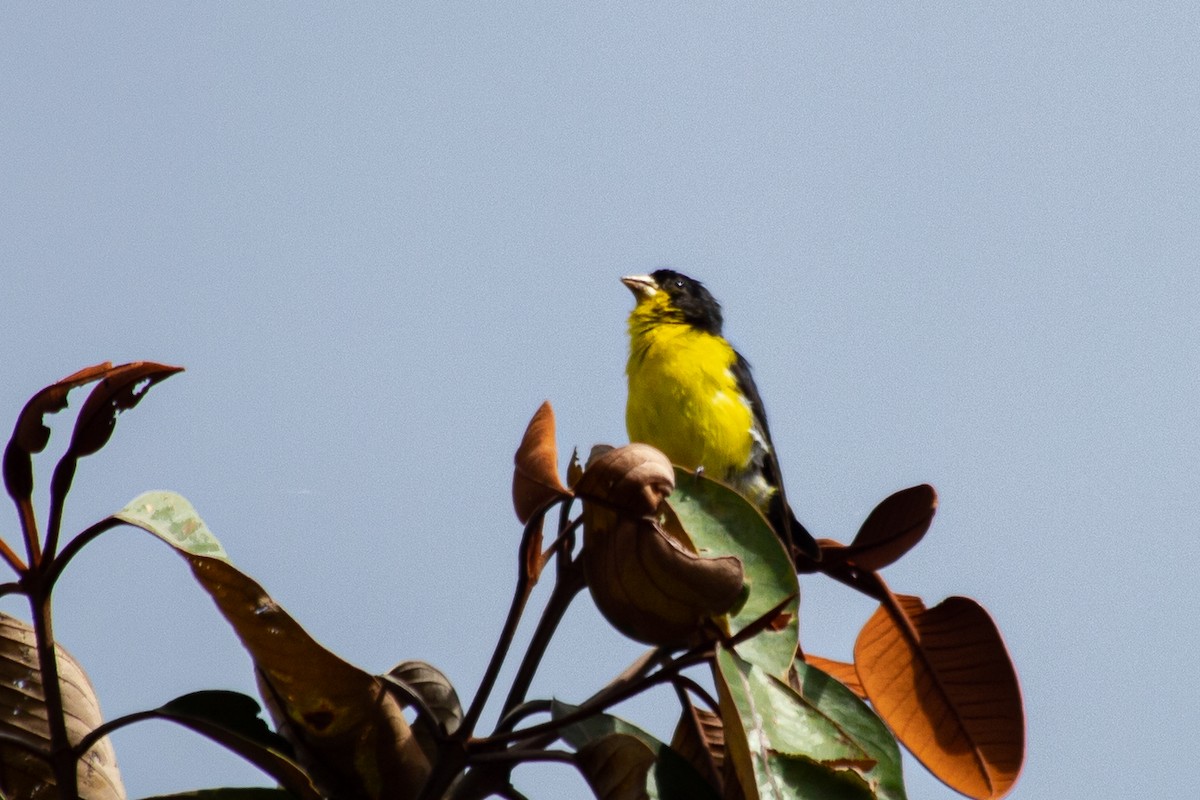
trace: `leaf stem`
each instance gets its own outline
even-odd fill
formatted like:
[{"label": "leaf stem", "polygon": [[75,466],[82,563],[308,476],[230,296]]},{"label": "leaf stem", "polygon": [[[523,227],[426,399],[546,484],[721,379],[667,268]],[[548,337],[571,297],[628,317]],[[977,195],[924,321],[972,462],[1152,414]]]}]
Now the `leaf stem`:
[{"label": "leaf stem", "polygon": [[78,800],[78,791],[76,757],[68,737],[53,632],[49,587],[44,584],[36,569],[26,574],[26,578],[32,585],[27,584],[39,661],[44,698],[50,737],[50,761],[61,800]]},{"label": "leaf stem", "polygon": [[27,567],[23,560],[14,552],[5,540],[0,539],[0,557],[18,574],[22,574],[26,571]]},{"label": "leaf stem", "polygon": [[472,735],[492,691],[517,629],[519,622],[532,590],[533,581],[525,562],[525,555],[534,537],[539,535],[545,515],[554,504],[562,501],[563,497],[556,497],[548,501],[531,516],[525,526],[518,554],[518,572],[515,590],[507,617],[479,687],[456,735],[464,739]]},{"label": "leaf stem", "polygon": [[[581,563],[575,562],[557,572],[555,584],[544,608],[540,619],[501,710],[502,717],[524,701],[540,663],[558,626],[574,598],[586,585]],[[562,556],[560,551],[560,565]]]},{"label": "leaf stem", "polygon": [[120,525],[127,524],[122,520],[110,516],[93,524],[77,535],[63,547],[62,552],[52,561],[46,574],[46,582],[47,590],[55,585],[67,565],[85,546],[105,532]]},{"label": "leaf stem", "polygon": [[[31,499],[26,496],[16,501],[22,532],[25,542],[29,565],[37,565],[41,559],[41,547],[36,516]],[[18,573],[23,573],[25,569],[18,569]]]},{"label": "leaf stem", "polygon": [[135,712],[107,721],[86,734],[73,748],[75,757],[80,758],[86,754],[100,739],[121,728],[140,721],[162,718],[162,709],[154,709],[145,711]]}]

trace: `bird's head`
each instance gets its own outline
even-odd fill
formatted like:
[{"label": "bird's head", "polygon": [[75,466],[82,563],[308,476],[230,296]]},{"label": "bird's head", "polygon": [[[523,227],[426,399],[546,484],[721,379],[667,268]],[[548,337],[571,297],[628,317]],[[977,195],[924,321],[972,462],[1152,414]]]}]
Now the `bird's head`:
[{"label": "bird's head", "polygon": [[634,295],[637,303],[635,313],[649,316],[657,323],[684,323],[715,335],[720,335],[723,322],[720,305],[703,284],[687,276],[670,269],[660,269],[648,275],[631,275],[621,279]]}]

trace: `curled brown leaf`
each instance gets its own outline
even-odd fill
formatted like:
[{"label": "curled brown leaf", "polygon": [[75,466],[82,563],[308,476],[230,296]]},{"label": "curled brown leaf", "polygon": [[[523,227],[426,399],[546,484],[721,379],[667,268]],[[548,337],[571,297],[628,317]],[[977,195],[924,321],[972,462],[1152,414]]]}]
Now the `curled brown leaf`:
[{"label": "curled brown leaf", "polygon": [[515,512],[520,522],[527,523],[537,510],[556,497],[568,496],[570,492],[562,485],[557,472],[557,456],[554,415],[550,404],[547,400],[538,408],[530,422],[514,457],[514,468],[512,493]]},{"label": "curled brown leaf", "polygon": [[581,556],[588,585],[598,609],[614,627],[634,640],[657,645],[684,645],[711,633],[710,619],[728,611],[740,597],[744,583],[742,563],[735,557],[705,558],[689,550],[668,535],[654,519],[628,517],[584,501],[584,547]]},{"label": "curled brown leaf", "polygon": [[574,487],[577,495],[615,509],[628,516],[638,517],[655,513],[664,498],[670,494],[675,485],[674,469],[665,455],[649,445],[636,443],[605,451],[593,457]]}]

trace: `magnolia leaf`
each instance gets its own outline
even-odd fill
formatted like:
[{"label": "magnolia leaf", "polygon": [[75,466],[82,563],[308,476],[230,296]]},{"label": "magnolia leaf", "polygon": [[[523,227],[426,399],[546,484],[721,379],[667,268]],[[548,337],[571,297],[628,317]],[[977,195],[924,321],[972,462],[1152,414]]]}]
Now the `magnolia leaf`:
[{"label": "magnolia leaf", "polygon": [[548,400],[540,406],[529,423],[514,458],[514,467],[512,493],[516,515],[521,523],[527,523],[536,511],[554,498],[569,496],[570,492],[562,484],[558,476],[557,453],[555,434],[555,422],[552,408]]},{"label": "magnolia leaf", "polygon": [[[639,728],[615,716],[601,713],[588,716],[562,729],[559,736],[579,752],[578,766],[599,798],[647,797],[656,800],[717,800],[718,794],[713,784],[709,783],[675,750]],[[558,720],[577,710],[576,706],[554,701],[551,705],[551,717]],[[628,737],[641,746],[637,747],[613,737]],[[602,792],[612,791],[629,793],[602,794]]]},{"label": "magnolia leaf", "polygon": [[738,493],[715,481],[676,467],[676,490],[667,500],[666,527],[673,532],[678,525],[701,555],[736,558],[743,564],[748,592],[743,602],[734,608],[728,620],[729,634],[735,635],[753,625],[761,625],[762,617],[783,605],[782,609],[765,629],[736,646],[741,656],[779,677],[786,677],[796,653],[798,637],[799,587],[793,561],[761,513]]},{"label": "magnolia leaf", "polygon": [[416,798],[429,772],[429,764],[405,719],[400,704],[377,677],[354,666],[322,647],[260,586],[230,563],[227,555],[188,502],[174,493],[152,492],[137,498],[114,517],[153,533],[177,549],[188,560],[199,583],[209,593],[253,659],[265,703],[281,733],[295,746],[297,756],[324,795],[351,795],[369,798]]},{"label": "magnolia leaf", "polygon": [[879,800],[905,800],[901,755],[896,740],[881,719],[857,696],[846,686],[818,669],[798,660],[795,666],[795,686],[800,696],[817,710],[835,723],[842,732],[860,746],[875,765],[868,770],[859,772]]},{"label": "magnolia leaf", "polygon": [[[30,625],[0,612],[0,732],[21,737],[49,753],[50,735],[34,631]],[[102,721],[98,702],[93,687],[80,666],[61,646],[56,646],[59,680],[68,738],[72,744],[77,744]],[[27,798],[45,796],[46,788],[58,785],[49,763],[19,748],[6,745],[0,748],[0,789],[6,797]],[[83,800],[123,800],[125,794],[110,739],[104,736],[79,761],[77,770],[79,794]]]},{"label": "magnolia leaf", "polygon": [[850,546],[831,548],[829,557],[822,560],[830,564],[851,562],[860,569],[873,571],[882,569],[900,558],[921,540],[929,528],[937,507],[937,495],[932,486],[923,484],[894,493],[879,504],[864,522]]},{"label": "magnolia leaf", "polygon": [[575,492],[579,497],[596,502],[616,510],[625,516],[638,517],[654,514],[665,497],[670,494],[675,484],[675,474],[668,458],[650,445],[635,443],[606,451],[592,459],[575,485]]},{"label": "magnolia leaf", "polygon": [[17,501],[31,497],[33,486],[32,455],[43,451],[48,443],[52,431],[43,422],[45,414],[53,414],[67,407],[67,396],[71,390],[99,379],[114,370],[110,362],[105,362],[81,370],[39,391],[28,401],[18,417],[13,434],[5,450],[3,467],[4,479],[8,493]]},{"label": "magnolia leaf", "polygon": [[836,788],[838,798],[873,798],[874,794],[862,774],[876,765],[868,752],[833,719],[781,680],[723,647],[718,647],[714,667],[726,744],[726,757],[732,761],[735,774],[745,796],[778,799],[823,797],[830,787]]},{"label": "magnolia leaf", "polygon": [[861,699],[866,699],[866,694],[859,679],[854,664],[829,659],[806,652],[803,656],[804,663],[816,668],[836,679]]},{"label": "magnolia leaf", "polygon": [[858,673],[872,704],[904,745],[938,778],[959,792],[973,798],[1000,798],[1014,786],[1024,759],[1024,714],[1016,674],[997,628],[985,610],[971,599],[952,596],[930,610],[916,597],[897,595],[894,609],[882,605],[861,630],[855,646],[855,661]]}]

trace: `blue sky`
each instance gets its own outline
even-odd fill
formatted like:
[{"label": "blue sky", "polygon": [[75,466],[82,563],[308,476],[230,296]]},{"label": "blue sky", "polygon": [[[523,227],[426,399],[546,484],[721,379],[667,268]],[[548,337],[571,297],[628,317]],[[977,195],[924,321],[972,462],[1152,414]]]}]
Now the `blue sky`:
[{"label": "blue sky", "polygon": [[[633,301],[617,277],[669,265],[705,281],[725,306],[728,335],[754,364],[794,507],[816,534],[847,540],[877,501],[903,486],[932,482],[942,503],[927,540],[884,574],[895,588],[935,602],[953,593],[976,597],[997,619],[1019,671],[1028,713],[1029,760],[1013,797],[1100,798],[1177,795],[1180,778],[1167,755],[1191,739],[1200,704],[1184,666],[1195,658],[1200,373],[1200,64],[1195,55],[1200,16],[1190,5],[964,4],[610,4],[588,9],[533,2],[501,6],[446,3],[360,4],[347,8],[258,4],[32,5],[0,11],[0,248],[3,258],[0,412],[11,421],[32,391],[91,362],[153,359],[188,367],[121,420],[111,446],[81,466],[66,520],[78,530],[149,488],[172,488],[191,499],[235,560],[333,651],[372,671],[412,657],[438,664],[467,696],[477,684],[510,596],[518,531],[508,498],[512,454],[530,414],[548,397],[557,409],[561,450],[624,440],[624,320]],[[205,687],[254,691],[247,657],[176,555],[133,530],[110,533],[73,564],[57,597],[57,634],[88,668],[109,717]],[[156,722],[118,734],[114,745],[130,795],[266,781],[249,766],[181,730]],[[609,630],[586,600],[571,610],[534,693],[578,702],[641,652]],[[816,577],[804,581],[802,640],[811,651],[844,658],[872,605]],[[517,772],[532,797],[586,797],[584,785],[562,767]],[[667,734],[670,697],[625,708],[635,721]],[[954,797],[910,761],[906,774],[911,797]]]}]

